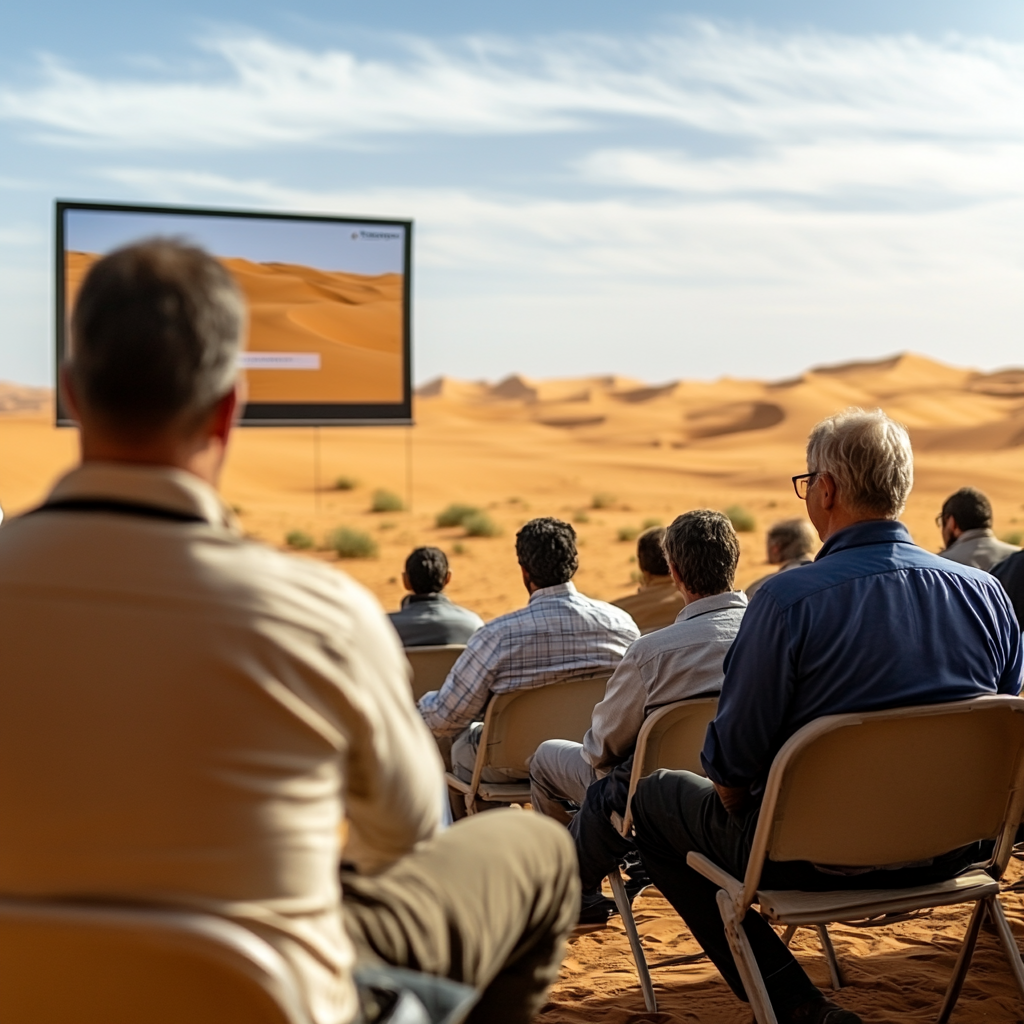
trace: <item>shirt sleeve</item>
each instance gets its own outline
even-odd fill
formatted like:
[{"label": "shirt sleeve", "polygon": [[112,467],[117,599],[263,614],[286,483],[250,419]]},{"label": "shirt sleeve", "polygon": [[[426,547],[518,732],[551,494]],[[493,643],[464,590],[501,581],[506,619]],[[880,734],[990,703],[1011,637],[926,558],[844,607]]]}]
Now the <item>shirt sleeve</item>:
[{"label": "shirt sleeve", "polygon": [[457,734],[474,722],[481,719],[489,697],[493,680],[500,669],[501,631],[485,626],[470,637],[465,651],[460,655],[441,688],[423,695],[418,702],[419,711],[430,730],[437,736]]},{"label": "shirt sleeve", "polygon": [[633,752],[639,732],[643,724],[647,692],[641,673],[639,662],[630,647],[607,683],[604,699],[594,708],[591,727],[583,739],[583,757],[597,770],[608,769],[622,762]]},{"label": "shirt sleeve", "polygon": [[786,621],[774,598],[763,591],[746,611],[736,638],[724,661],[725,673],[717,715],[708,728],[701,757],[706,774],[713,782],[732,788],[748,787],[759,778],[766,776],[782,735],[795,686],[795,671]]},{"label": "shirt sleeve", "polygon": [[343,690],[349,701],[344,717],[349,721],[345,801],[348,835],[344,856],[363,873],[376,873],[411,851],[419,842],[431,838],[439,827],[444,794],[443,767],[437,747],[411,700],[408,667],[394,632],[387,626],[385,617],[367,600],[367,607],[357,614],[352,640],[339,655],[349,680]]}]

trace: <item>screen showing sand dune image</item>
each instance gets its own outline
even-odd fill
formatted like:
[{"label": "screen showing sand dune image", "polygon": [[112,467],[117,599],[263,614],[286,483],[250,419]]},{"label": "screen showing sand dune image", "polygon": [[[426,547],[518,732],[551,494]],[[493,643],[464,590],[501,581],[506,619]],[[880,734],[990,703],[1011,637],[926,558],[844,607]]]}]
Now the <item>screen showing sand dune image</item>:
[{"label": "screen showing sand dune image", "polygon": [[250,407],[266,412],[271,406],[291,407],[295,419],[331,417],[324,407],[353,406],[371,418],[388,418],[388,408],[408,404],[407,327],[408,223],[234,215],[164,210],[67,208],[63,209],[64,307],[69,315],[87,270],[99,257],[133,241],[156,236],[179,238],[202,246],[222,260],[244,292],[249,306],[249,334],[240,364],[247,378]]}]

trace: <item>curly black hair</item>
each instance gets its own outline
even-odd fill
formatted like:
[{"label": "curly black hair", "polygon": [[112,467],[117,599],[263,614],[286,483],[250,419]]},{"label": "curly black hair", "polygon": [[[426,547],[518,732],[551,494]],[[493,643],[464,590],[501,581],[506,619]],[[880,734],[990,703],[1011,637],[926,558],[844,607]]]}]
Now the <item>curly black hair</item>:
[{"label": "curly black hair", "polygon": [[740,552],[738,539],[731,523],[725,515],[717,511],[698,509],[681,515],[667,528],[664,543],[666,556],[689,591],[695,595],[708,596],[732,590]]},{"label": "curly black hair", "polygon": [[528,521],[516,535],[516,550],[519,563],[528,573],[531,581],[540,589],[568,582],[578,569],[578,555],[576,545],[576,533],[570,524],[552,517],[544,517]]},{"label": "curly black hair", "polygon": [[408,557],[405,564],[405,569],[413,594],[422,595],[442,592],[449,570],[449,564],[445,553],[436,547],[421,547],[414,550]]}]

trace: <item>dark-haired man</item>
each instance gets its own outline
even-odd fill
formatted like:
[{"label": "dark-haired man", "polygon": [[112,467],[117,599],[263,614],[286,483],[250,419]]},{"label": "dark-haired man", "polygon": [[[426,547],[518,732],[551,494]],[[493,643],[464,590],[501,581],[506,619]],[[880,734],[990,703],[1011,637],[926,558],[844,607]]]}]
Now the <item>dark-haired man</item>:
[{"label": "dark-haired man", "polygon": [[[492,694],[542,686],[561,679],[586,676],[616,666],[639,633],[631,617],[615,606],[580,595],[571,581],[579,565],[574,527],[555,518],[539,518],[526,523],[516,536],[516,552],[529,599],[526,607],[492,620],[473,635],[440,690],[427,693],[419,701],[420,712],[435,735],[457,736],[451,754],[454,773],[470,781],[482,727],[482,714]],[[496,783],[516,781],[506,773],[489,770],[483,780]]]},{"label": "dark-haired man", "polygon": [[956,562],[989,571],[997,564],[1020,550],[1017,546],[1007,543],[996,538],[992,529],[993,516],[990,502],[986,495],[972,487],[963,487],[946,499],[935,523],[940,527],[945,548],[939,554]]},{"label": "dark-haired man", "polygon": [[672,579],[662,546],[666,531],[664,527],[654,527],[642,532],[637,542],[637,561],[641,576],[640,586],[635,594],[627,595],[611,603],[629,613],[643,635],[672,624],[684,606],[684,601]]},{"label": "dark-haired man", "polygon": [[403,599],[400,611],[389,613],[389,617],[405,648],[435,645],[465,644],[473,633],[483,625],[483,621],[477,614],[450,601],[442,592],[452,579],[446,554],[437,547],[421,547],[414,550],[407,558],[402,578],[403,585],[410,593]]},{"label": "dark-haired man", "polygon": [[[469,1021],[527,1024],[543,1003],[577,912],[578,886],[571,844],[562,830],[536,817],[499,812],[438,832],[443,782],[436,746],[409,699],[408,664],[377,603],[341,571],[290,557],[244,537],[216,490],[238,399],[237,368],[245,317],[242,297],[223,266],[201,250],[172,241],[154,240],[103,257],[86,275],[73,313],[70,362],[62,370],[67,400],[80,426],[81,464],[59,481],[41,508],[5,525],[0,534],[0,649],[5,663],[0,705],[0,886],[5,897],[73,899],[198,910],[234,921],[275,947],[293,973],[313,1024],[347,1024],[361,1017],[352,975],[356,954],[473,984],[482,992]],[[340,828],[347,827],[345,893],[339,888]]]},{"label": "dark-haired man", "polygon": [[[604,700],[595,707],[591,728],[581,744],[561,739],[541,743],[530,765],[533,808],[569,825],[577,846],[583,890],[582,923],[602,923],[612,912],[613,903],[600,895],[601,880],[634,848],[614,827],[611,816],[625,813],[634,748],[645,718],[658,708],[680,700],[719,694],[724,674],[723,661],[739,629],[748,602],[743,593],[732,591],[740,547],[732,523],[720,512],[697,509],[678,517],[665,532],[664,545],[671,577],[685,605],[674,624],[640,638],[630,648],[609,681]],[[582,805],[571,821],[567,809],[569,804]]]}]

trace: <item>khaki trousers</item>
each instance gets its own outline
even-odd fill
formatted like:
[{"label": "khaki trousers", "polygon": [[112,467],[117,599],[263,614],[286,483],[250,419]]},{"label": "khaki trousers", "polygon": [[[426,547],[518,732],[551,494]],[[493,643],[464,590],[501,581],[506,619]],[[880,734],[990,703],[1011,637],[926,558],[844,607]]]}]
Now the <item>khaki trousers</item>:
[{"label": "khaki trousers", "polygon": [[482,995],[467,1020],[475,1024],[526,1024],[542,1007],[548,987],[556,980],[567,937],[575,925],[579,910],[579,881],[573,844],[565,828],[533,812],[502,809],[475,815],[460,821],[377,876],[362,876],[342,871],[343,907],[346,925],[362,962],[380,961],[473,985]]}]

